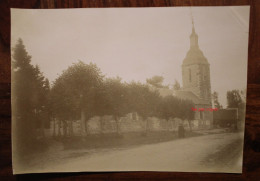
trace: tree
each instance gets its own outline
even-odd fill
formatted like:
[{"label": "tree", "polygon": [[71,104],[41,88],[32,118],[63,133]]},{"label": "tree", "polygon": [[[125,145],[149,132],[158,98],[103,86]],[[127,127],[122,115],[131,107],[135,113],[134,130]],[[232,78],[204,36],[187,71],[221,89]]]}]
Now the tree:
[{"label": "tree", "polygon": [[45,136],[44,133],[44,129],[49,122],[50,122],[49,117],[50,117],[49,114],[50,109],[49,108],[49,97],[50,87],[48,79],[44,77],[42,72],[40,70],[39,66],[37,65],[35,66],[34,67],[34,77],[36,78],[35,83],[33,86],[34,91],[32,95],[31,95],[33,100],[34,106],[35,120],[37,121],[36,124],[36,128],[39,129],[39,136],[43,138]]},{"label": "tree", "polygon": [[47,81],[44,77],[40,71],[39,67],[31,65],[31,57],[28,53],[23,43],[22,39],[19,39],[17,43],[13,49],[12,60],[12,66],[11,70],[12,76],[12,113],[14,124],[14,136],[15,140],[14,149],[20,149],[16,152],[23,153],[28,151],[32,151],[32,147],[33,147],[37,137],[36,130],[37,126],[41,117],[38,113],[46,109],[47,103],[48,102],[47,97],[49,88]]},{"label": "tree", "polygon": [[158,114],[158,118],[159,117],[166,120],[167,122],[167,128],[169,132],[169,123],[170,119],[177,117],[177,109],[176,109],[178,105],[177,98],[176,98],[173,96],[168,96],[161,98],[161,99],[158,110],[159,110]]},{"label": "tree", "polygon": [[218,99],[218,94],[215,90],[212,95],[214,106],[214,107],[219,109],[222,108],[222,107],[219,102]]},{"label": "tree", "polygon": [[[169,122],[171,119],[176,118],[180,118],[184,120],[188,120],[190,128],[191,131],[191,122],[194,118],[194,112],[190,109],[195,106],[194,105],[191,101],[187,100],[182,100],[177,98],[173,96],[166,96],[161,99],[158,110],[159,110],[159,112],[158,117],[159,117],[166,120],[169,126],[169,123]],[[168,129],[169,127],[168,125]]]},{"label": "tree", "polygon": [[157,110],[159,101],[161,97],[160,96],[158,91],[151,91],[147,85],[135,82],[131,82],[131,83],[127,85],[128,94],[127,99],[128,97],[128,107],[130,111],[130,112],[134,112],[138,113],[138,115],[142,117],[142,118],[145,122],[145,134],[147,133],[148,129],[149,122],[148,121],[148,117],[157,115]]},{"label": "tree", "polygon": [[192,101],[188,100],[181,100],[181,110],[182,110],[184,114],[183,113],[181,117],[184,121],[185,119],[187,120],[189,125],[190,131],[192,131],[192,126],[191,124],[193,119],[194,121],[195,112],[190,109],[196,106],[194,104]]},{"label": "tree", "polygon": [[104,81],[105,92],[106,100],[106,104],[104,104],[103,108],[105,108],[102,113],[105,114],[113,115],[114,118],[116,123],[117,133],[119,136],[120,132],[120,126],[119,121],[120,123],[120,118],[130,112],[129,111],[127,100],[127,91],[126,84],[121,82],[121,78],[117,77],[118,78],[109,78]]},{"label": "tree", "polygon": [[54,83],[51,91],[52,99],[52,104],[55,116],[62,120],[66,124],[67,120],[71,121],[79,118],[81,119],[81,132],[83,136],[87,134],[87,122],[90,117],[93,116],[93,110],[95,99],[95,93],[102,83],[103,77],[101,74],[100,70],[95,64],[89,63],[91,64],[86,64],[81,61],[77,62],[79,63],[74,64],[67,69],[56,79]]},{"label": "tree", "polygon": [[175,91],[180,90],[181,86],[180,88],[180,84],[176,79],[175,82],[173,86],[173,88]]},{"label": "tree", "polygon": [[163,85],[164,77],[162,76],[153,76],[152,78],[146,79],[146,82],[151,85],[157,88],[166,88],[169,86],[165,86]]},{"label": "tree", "polygon": [[245,93],[243,90],[242,92],[238,90],[232,90],[227,92],[227,107],[230,108],[237,108],[238,110],[238,117],[240,120],[244,120],[245,116],[245,105],[246,107],[245,100]]},{"label": "tree", "polygon": [[246,102],[246,92],[247,94],[246,89],[244,89],[240,91],[240,95],[242,100],[242,102]]},{"label": "tree", "polygon": [[22,40],[20,38],[17,43],[13,49],[12,74],[12,117],[15,123],[14,132],[15,134],[14,139],[16,143],[14,144],[19,150],[19,152],[29,147],[32,143],[35,137],[34,126],[33,121],[31,115],[33,115],[33,100],[31,96],[33,93],[33,66],[29,63],[31,63],[31,57],[26,50]]},{"label": "tree", "polygon": [[239,108],[239,107],[242,103],[242,98],[241,98],[239,90],[230,90],[232,91],[228,91],[227,94],[227,107],[230,108]]},{"label": "tree", "polygon": [[240,106],[240,113],[239,111],[240,115],[239,114],[240,118],[238,119],[242,120],[243,124],[245,120],[245,115],[246,111],[245,113],[246,109],[246,89],[244,89],[240,91],[240,94],[242,102]]},{"label": "tree", "polygon": [[103,80],[101,84],[99,84],[95,91],[92,95],[92,106],[89,107],[89,111],[92,112],[92,115],[100,116],[100,120],[99,118],[100,124],[100,133],[103,134],[104,132],[104,125],[105,121],[104,116],[107,115],[111,115],[112,111],[110,110],[111,106],[110,100],[107,88],[108,88],[108,86],[107,82]]}]

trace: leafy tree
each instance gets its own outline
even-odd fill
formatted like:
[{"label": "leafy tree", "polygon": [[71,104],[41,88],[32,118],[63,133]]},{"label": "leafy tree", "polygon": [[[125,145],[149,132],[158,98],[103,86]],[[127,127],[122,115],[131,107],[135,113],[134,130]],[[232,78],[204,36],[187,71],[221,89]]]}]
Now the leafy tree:
[{"label": "leafy tree", "polygon": [[240,94],[243,102],[246,102],[246,89],[244,89],[240,91]]},{"label": "leafy tree", "polygon": [[214,107],[219,109],[222,108],[222,107],[219,102],[218,99],[218,94],[215,90],[212,95],[214,106]]},{"label": "leafy tree", "polygon": [[120,132],[120,128],[119,121],[120,123],[120,118],[130,112],[129,111],[127,100],[127,91],[126,84],[121,82],[121,78],[117,77],[118,78],[109,78],[104,81],[105,93],[106,98],[104,99],[107,101],[103,108],[105,108],[102,113],[105,114],[113,115],[114,118],[116,122],[117,128],[117,133],[119,136]]},{"label": "leafy tree", "polygon": [[177,109],[176,109],[178,105],[177,98],[176,98],[173,96],[168,96],[161,98],[161,100],[159,106],[159,112],[158,117],[159,117],[166,120],[167,122],[167,126],[168,124],[167,128],[169,131],[169,123],[170,119],[177,117]]},{"label": "leafy tree", "polygon": [[132,83],[128,84],[128,107],[130,110],[130,112],[134,112],[138,113],[138,115],[142,117],[142,118],[145,122],[145,132],[149,131],[148,130],[148,126],[149,122],[148,121],[148,117],[157,115],[158,104],[160,99],[160,96],[158,91],[154,91],[150,90],[148,86],[140,83],[134,82],[130,82]]},{"label": "leafy tree", "polygon": [[165,86],[163,85],[164,77],[162,76],[153,76],[152,78],[146,79],[146,82],[151,85],[157,88],[164,88],[169,86]]},{"label": "leafy tree", "polygon": [[242,99],[240,95],[239,90],[230,90],[232,91],[228,91],[227,94],[227,107],[230,108],[239,108],[239,107],[242,103]]},{"label": "leafy tree", "polygon": [[81,118],[81,132],[84,136],[87,132],[87,121],[93,114],[93,108],[95,100],[94,97],[95,93],[102,83],[103,77],[101,74],[100,70],[95,64],[89,63],[91,64],[86,64],[81,61],[71,66],[60,75],[55,81],[51,90],[52,94],[52,104],[55,116],[62,120],[66,124],[65,120],[71,120]]},{"label": "leafy tree", "polygon": [[181,89],[180,84],[176,79],[175,82],[173,86],[173,89],[176,91]]},{"label": "leafy tree", "polygon": [[238,116],[240,120],[243,120],[245,116],[245,106],[246,106],[245,102],[245,98],[244,96],[245,94],[242,90],[242,92],[238,90],[232,90],[227,92],[227,107],[230,108],[238,108]]},{"label": "leafy tree", "polygon": [[106,81],[102,81],[102,83],[97,86],[99,87],[96,87],[95,92],[92,93],[92,106],[89,106],[89,110],[92,114],[93,116],[96,115],[100,116],[100,120],[99,118],[100,124],[100,133],[103,134],[104,130],[104,125],[105,121],[104,116],[107,115],[111,115],[112,111],[109,109],[111,108],[109,95],[107,90],[108,84],[107,86]]},{"label": "leafy tree", "polygon": [[242,102],[240,106],[239,117],[240,115],[239,119],[242,120],[243,123],[245,121],[245,117],[246,111],[245,113],[246,109],[246,89],[242,90],[241,89],[240,94]]},{"label": "leafy tree", "polygon": [[193,107],[195,107],[194,103],[192,101],[188,100],[182,100],[181,103],[181,111],[182,109],[181,113],[182,111],[181,116],[182,114],[181,118],[184,120],[186,119],[188,122],[190,129],[190,131],[192,131],[192,127],[191,123],[193,119],[194,121],[195,112],[190,109]]},{"label": "leafy tree", "polygon": [[[191,101],[187,100],[182,100],[177,98],[173,96],[166,96],[161,99],[159,107],[159,112],[158,117],[159,117],[166,120],[169,126],[169,123],[169,122],[171,119],[176,118],[180,118],[184,120],[188,120],[191,129],[191,122],[194,118],[194,112],[190,109],[195,106],[194,105]],[[168,125],[168,129],[169,127]]]}]

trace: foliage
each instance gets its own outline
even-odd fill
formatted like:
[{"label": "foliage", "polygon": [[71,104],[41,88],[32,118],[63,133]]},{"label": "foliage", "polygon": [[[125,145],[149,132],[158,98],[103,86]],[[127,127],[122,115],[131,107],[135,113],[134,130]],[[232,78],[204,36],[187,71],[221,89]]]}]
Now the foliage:
[{"label": "foliage", "polygon": [[212,95],[214,106],[214,107],[219,109],[222,108],[222,107],[219,102],[218,99],[218,94],[215,90]]},{"label": "foliage", "polygon": [[[91,63],[87,64],[80,61],[68,67],[54,82],[51,88],[48,79],[45,78],[40,70],[39,66],[31,66],[31,58],[28,54],[21,40],[19,40],[14,50],[12,66],[12,78],[14,83],[12,89],[13,94],[12,99],[14,117],[17,119],[17,127],[22,128],[20,132],[29,133],[30,137],[27,136],[28,139],[34,138],[34,131],[36,127],[41,128],[44,122],[48,122],[50,117],[57,119],[59,122],[59,130],[61,121],[63,122],[63,128],[66,135],[67,127],[72,127],[72,121],[80,118],[82,123],[95,116],[113,115],[117,125],[117,132],[119,133],[119,121],[121,117],[129,113],[138,113],[148,125],[148,117],[157,117],[168,120],[176,117],[190,120],[194,118],[194,112],[189,108],[194,107],[193,102],[178,99],[173,96],[161,97],[156,89],[152,89],[148,84],[158,88],[167,88],[163,84],[163,77],[159,76],[155,76],[147,80],[148,85],[137,82],[123,83],[119,77],[105,79],[100,70],[96,65]],[[177,81],[175,83],[175,89],[181,88]],[[86,122],[80,126],[86,129]]]},{"label": "foliage", "polygon": [[145,119],[149,116],[155,116],[157,113],[158,103],[160,99],[160,97],[158,91],[151,91],[147,85],[135,82],[130,82],[132,83],[129,83],[127,88],[128,90],[128,98],[129,110],[132,112],[136,112],[142,117]]},{"label": "foliage", "polygon": [[35,140],[37,136],[35,131],[36,131],[37,126],[42,125],[46,121],[43,116],[48,112],[48,104],[49,84],[48,79],[46,79],[40,71],[39,67],[31,65],[31,57],[28,53],[23,43],[22,39],[19,39],[17,43],[13,48],[11,73],[12,75],[12,110],[13,120],[16,125],[14,129],[16,134],[15,138],[17,142],[16,147],[21,150],[19,151],[31,149]]},{"label": "foliage", "polygon": [[104,81],[105,92],[106,98],[106,109],[104,110],[106,113],[107,114],[114,115],[115,117],[119,117],[123,116],[129,112],[127,101],[127,93],[126,84],[121,82],[121,78],[117,77],[118,78],[109,78]]},{"label": "foliage", "polygon": [[179,112],[180,118],[189,120],[189,121],[194,119],[195,113],[195,112],[190,109],[193,107],[195,107],[194,103],[192,101],[188,100],[181,100],[181,102],[179,110],[180,114]]},{"label": "foliage", "polygon": [[52,88],[51,93],[51,97],[53,112],[54,115],[60,119],[64,120],[65,119],[78,119],[80,116],[81,108],[89,114],[91,114],[95,100],[95,94],[102,81],[103,77],[100,71],[96,65],[91,63],[90,64],[86,64],[80,61],[77,63],[72,65],[59,76],[55,81]]},{"label": "foliage", "polygon": [[190,120],[194,119],[194,111],[191,110],[192,107],[194,107],[194,105],[191,101],[187,100],[182,100],[177,98],[173,96],[167,96],[163,98],[162,98],[159,105],[159,113],[158,117],[168,120],[171,118],[178,118]]},{"label": "foliage", "polygon": [[227,92],[227,107],[230,108],[238,108],[238,116],[240,120],[244,120],[245,118],[245,109],[246,105],[245,100],[246,102],[245,95],[245,91],[233,90]]},{"label": "foliage", "polygon": [[153,76],[152,78],[146,79],[146,82],[151,85],[157,88],[166,88],[169,86],[165,86],[163,85],[164,77],[162,76]]},{"label": "foliage", "polygon": [[230,108],[238,108],[240,107],[242,103],[242,99],[240,95],[239,90],[230,90],[232,91],[228,91],[227,94],[227,107]]},{"label": "foliage", "polygon": [[181,89],[180,84],[176,79],[175,82],[173,86],[173,90],[176,90],[174,91],[179,90]]}]

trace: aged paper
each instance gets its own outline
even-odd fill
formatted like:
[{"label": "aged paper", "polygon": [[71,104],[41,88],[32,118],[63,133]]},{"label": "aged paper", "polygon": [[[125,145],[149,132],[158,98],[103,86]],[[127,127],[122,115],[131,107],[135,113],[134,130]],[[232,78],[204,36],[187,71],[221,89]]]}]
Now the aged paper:
[{"label": "aged paper", "polygon": [[14,174],[47,172],[118,171],[148,171],[215,172],[242,173],[243,138],[244,134],[247,76],[248,39],[249,21],[249,6],[226,6],[224,7],[176,7],[154,8],[109,8],[37,10],[29,9],[11,9],[12,84],[12,149]]}]

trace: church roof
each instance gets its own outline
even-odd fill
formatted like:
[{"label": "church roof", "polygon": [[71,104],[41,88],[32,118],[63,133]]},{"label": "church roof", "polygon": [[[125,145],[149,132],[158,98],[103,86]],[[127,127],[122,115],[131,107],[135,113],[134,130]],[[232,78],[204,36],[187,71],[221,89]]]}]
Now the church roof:
[{"label": "church roof", "polygon": [[169,95],[173,96],[174,93],[172,92],[174,91],[168,88],[159,88],[158,91],[159,89],[159,93],[162,97],[171,96]]},{"label": "church roof", "polygon": [[149,86],[149,89],[152,91],[158,91],[161,97],[162,95],[162,97],[171,96],[169,95],[173,96],[174,94],[173,90],[172,90],[168,88],[157,88],[153,86]]},{"label": "church roof", "polygon": [[169,96],[174,96],[180,99],[186,100],[190,100],[191,101],[195,104],[200,105],[208,105],[209,103],[205,100],[201,99],[192,92],[191,91],[187,91],[179,90],[175,91],[171,89],[167,88],[156,88],[152,86],[149,86],[150,90],[154,91],[157,90],[159,92],[160,96],[164,97]]},{"label": "church roof", "polygon": [[201,50],[200,50],[198,42],[198,36],[196,32],[195,33],[194,23],[192,27],[192,32],[190,36],[190,48],[186,55],[185,59],[183,61],[183,65],[200,64],[209,64],[206,58]]},{"label": "church roof", "polygon": [[201,99],[194,94],[194,93],[190,91],[186,91],[180,90],[179,91],[175,91],[175,96],[181,99],[187,100],[191,100],[194,104],[204,105],[208,105],[209,103],[205,100]]},{"label": "church roof", "polygon": [[183,65],[200,64],[209,64],[206,58],[203,53],[199,48],[200,47],[191,47],[189,51],[187,53],[185,58],[183,62]]}]

